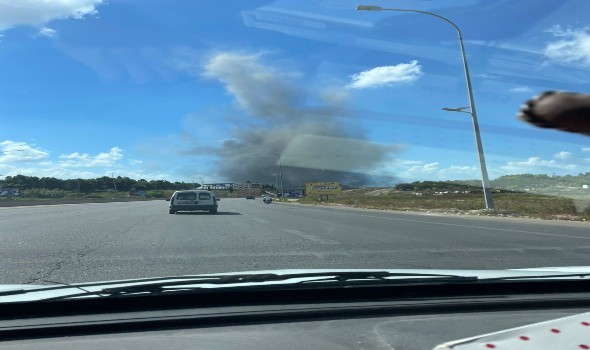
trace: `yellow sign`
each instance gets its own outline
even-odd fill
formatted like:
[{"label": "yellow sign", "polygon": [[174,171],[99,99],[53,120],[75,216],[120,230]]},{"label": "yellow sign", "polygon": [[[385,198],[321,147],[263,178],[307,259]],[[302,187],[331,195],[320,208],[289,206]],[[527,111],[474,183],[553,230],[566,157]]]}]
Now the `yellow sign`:
[{"label": "yellow sign", "polygon": [[340,182],[308,182],[305,187],[306,191],[306,195],[312,195],[316,194],[323,195],[333,195],[342,193],[342,188]]}]

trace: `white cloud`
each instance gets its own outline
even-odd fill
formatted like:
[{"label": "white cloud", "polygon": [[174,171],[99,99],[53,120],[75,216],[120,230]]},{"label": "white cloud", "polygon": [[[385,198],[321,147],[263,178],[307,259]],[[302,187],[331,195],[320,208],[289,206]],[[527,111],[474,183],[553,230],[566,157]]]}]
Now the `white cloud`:
[{"label": "white cloud", "polygon": [[30,145],[24,142],[18,142],[7,140],[0,142],[0,163],[22,162],[45,159],[49,156],[49,152],[40,148],[39,148],[34,145]]},{"label": "white cloud", "polygon": [[570,164],[555,160],[545,160],[540,157],[531,157],[524,161],[510,161],[506,163],[506,165],[502,166],[501,169],[508,172],[516,174],[521,173],[533,173],[546,172],[549,170],[555,170],[572,171],[577,169],[579,167],[575,164]]},{"label": "white cloud", "polygon": [[580,149],[584,152],[590,152],[590,147],[586,147],[584,148]]},{"label": "white cloud", "polygon": [[437,170],[438,170],[438,162],[432,162],[434,163],[429,163],[421,165],[415,165],[406,170],[405,173],[410,174],[416,175],[417,174],[429,174]]},{"label": "white cloud", "polygon": [[135,169],[128,169],[120,167],[108,169],[100,168],[82,168],[76,167],[72,168],[64,167],[58,163],[46,162],[43,166],[36,164],[24,167],[20,167],[5,165],[4,167],[0,162],[0,173],[2,177],[20,175],[43,177],[53,177],[63,179],[88,178],[95,178],[103,176],[110,176],[114,172],[115,177],[119,176],[128,177],[134,179],[162,180],[175,181],[187,181],[187,178],[182,178],[174,177],[169,174],[156,171],[146,171]]},{"label": "white cloud", "polygon": [[526,86],[519,86],[517,87],[516,87],[509,89],[509,92],[514,93],[529,93],[533,91],[530,87]]},{"label": "white cloud", "polygon": [[438,171],[439,178],[444,179],[451,180],[455,180],[462,179],[466,177],[473,177],[479,174],[478,171],[479,169],[475,166],[463,166],[451,165],[450,167],[442,169]]},{"label": "white cloud", "polygon": [[367,173],[374,176],[396,177],[395,178],[403,179],[403,181],[415,181],[430,178],[432,173],[438,169],[438,162],[428,163],[418,160],[396,159],[391,159],[381,163],[379,169],[373,169]]},{"label": "white cloud", "polygon": [[42,29],[41,27],[38,33],[39,36],[44,36],[49,38],[53,38],[57,36],[57,31],[48,27],[43,27]]},{"label": "white cloud", "polygon": [[492,79],[496,80],[501,79],[501,76],[497,75],[490,74],[486,73],[478,73],[474,75],[474,77],[484,79]]},{"label": "white cloud", "polygon": [[410,160],[396,159],[383,164],[386,171],[375,172],[374,175],[382,175],[393,176],[403,181],[409,182],[413,181],[454,180],[462,180],[478,178],[481,175],[477,166],[473,165],[452,165],[444,167],[438,162],[427,163],[419,160]]},{"label": "white cloud", "polygon": [[405,160],[397,159],[393,164],[393,166],[400,167],[410,167],[412,166],[424,164],[424,162],[423,161],[415,160]]},{"label": "white cloud", "polygon": [[110,176],[114,170],[116,176],[124,176],[136,179],[159,179],[173,181],[186,181],[185,177],[178,178],[162,171],[163,167],[158,163],[154,166],[146,166],[143,160],[130,158],[126,163],[121,161],[124,157],[122,149],[118,147],[113,147],[107,152],[101,152],[93,155],[76,152],[59,156],[57,160],[50,158],[50,152],[25,142],[18,142],[7,140],[0,143],[0,177],[20,175],[43,177],[54,177],[63,179],[80,178],[94,178],[104,176]]},{"label": "white cloud", "polygon": [[65,167],[91,167],[108,166],[112,166],[119,160],[123,158],[122,150],[118,147],[112,147],[109,152],[99,153],[94,156],[92,156],[86,153],[82,154],[78,153],[78,152],[67,155],[61,155],[59,165]]},{"label": "white cloud", "polygon": [[102,3],[104,0],[47,0],[43,1],[35,0],[0,0],[0,31],[5,30],[20,25],[41,26],[55,19],[60,19],[71,18],[80,19],[87,15],[91,15],[96,13],[96,6]]},{"label": "white cloud", "polygon": [[544,50],[545,56],[558,63],[565,63],[576,64],[590,69],[590,28],[574,29],[564,29],[559,26],[553,26],[549,31],[555,37],[560,39],[548,43]]},{"label": "white cloud", "polygon": [[572,154],[571,152],[563,151],[562,151],[558,153],[553,156],[558,159],[563,160],[571,158]]},{"label": "white cloud", "polygon": [[403,63],[393,66],[386,66],[378,67],[355,74],[351,76],[352,82],[346,87],[357,89],[372,88],[387,87],[397,85],[408,84],[416,81],[423,74],[421,65],[418,64],[418,61],[414,60],[409,63]]}]

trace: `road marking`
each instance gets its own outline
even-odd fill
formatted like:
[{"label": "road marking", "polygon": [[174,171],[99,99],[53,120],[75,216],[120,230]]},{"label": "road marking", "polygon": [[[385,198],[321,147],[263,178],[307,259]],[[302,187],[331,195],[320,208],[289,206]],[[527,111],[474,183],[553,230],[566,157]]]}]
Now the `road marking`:
[{"label": "road marking", "polygon": [[314,235],[306,233],[302,231],[290,229],[285,229],[287,230],[283,230],[283,231],[311,241],[322,244],[333,245],[340,244],[339,242],[332,240],[328,239],[324,239]]},{"label": "road marking", "polygon": [[[572,238],[590,240],[590,236],[588,237],[573,236],[569,235],[547,233],[532,231],[520,230],[497,228],[460,224],[445,223],[428,221],[412,219],[408,219],[388,217],[369,215],[364,214],[346,213],[341,212],[333,210],[334,213],[344,215],[351,215],[372,218],[400,221],[420,223],[436,225],[459,227],[479,229],[497,231],[512,232],[529,234],[536,235],[553,236],[557,237]],[[311,210],[315,209],[301,208],[301,207],[297,209]]]}]

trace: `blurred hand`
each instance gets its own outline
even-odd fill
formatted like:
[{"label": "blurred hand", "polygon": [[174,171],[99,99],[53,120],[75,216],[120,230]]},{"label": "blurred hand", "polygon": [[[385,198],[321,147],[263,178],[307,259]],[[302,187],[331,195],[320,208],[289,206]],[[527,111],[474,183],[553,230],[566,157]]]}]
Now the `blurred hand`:
[{"label": "blurred hand", "polygon": [[551,128],[590,136],[590,95],[577,93],[548,91],[526,102],[522,107],[517,117],[524,121],[543,128]]}]

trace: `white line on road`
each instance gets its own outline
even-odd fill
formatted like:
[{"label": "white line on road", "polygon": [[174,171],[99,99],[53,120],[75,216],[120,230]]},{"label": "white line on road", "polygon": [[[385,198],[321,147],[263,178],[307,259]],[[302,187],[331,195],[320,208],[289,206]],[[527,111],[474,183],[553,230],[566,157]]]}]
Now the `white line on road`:
[{"label": "white line on road", "polygon": [[288,230],[284,230],[284,232],[290,233],[299,237],[302,238],[318,243],[322,244],[333,245],[340,244],[339,242],[332,240],[328,239],[324,239],[314,235],[306,233],[302,231],[290,229],[286,229]]},{"label": "white line on road", "polygon": [[[520,230],[497,228],[490,227],[459,224],[445,223],[412,219],[397,218],[391,217],[378,216],[362,214],[350,213],[345,213],[333,210],[334,213],[342,215],[352,215],[356,216],[380,219],[400,221],[420,223],[426,224],[448,226],[470,228],[486,230],[522,233],[536,235],[553,236],[557,237],[572,238],[579,239],[590,240],[590,236],[586,237],[574,236],[568,235],[547,233],[532,231]],[[314,212],[314,209],[302,208],[300,207],[296,209],[310,210]]]}]

